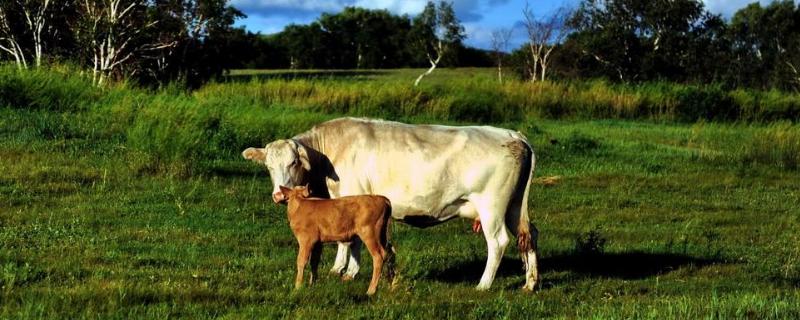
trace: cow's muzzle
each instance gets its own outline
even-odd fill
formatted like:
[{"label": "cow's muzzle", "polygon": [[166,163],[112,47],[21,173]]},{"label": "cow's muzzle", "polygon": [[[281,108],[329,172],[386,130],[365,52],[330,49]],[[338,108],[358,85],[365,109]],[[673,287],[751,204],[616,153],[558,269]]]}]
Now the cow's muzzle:
[{"label": "cow's muzzle", "polygon": [[279,204],[285,203],[286,201],[286,199],[283,193],[279,191],[272,193],[272,198],[274,202],[274,203]]}]

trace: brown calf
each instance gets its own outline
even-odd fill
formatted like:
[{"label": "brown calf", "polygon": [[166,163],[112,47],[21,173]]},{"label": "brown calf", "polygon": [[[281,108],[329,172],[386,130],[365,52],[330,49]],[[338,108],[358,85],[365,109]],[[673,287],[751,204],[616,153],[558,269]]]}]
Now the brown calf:
[{"label": "brown calf", "polygon": [[[310,284],[316,277],[323,243],[330,242],[350,242],[357,235],[368,249],[373,261],[373,276],[366,294],[371,295],[375,293],[384,263],[394,251],[388,242],[388,225],[391,214],[391,207],[390,202],[386,197],[375,195],[348,196],[335,199],[327,199],[309,198],[309,189],[301,186],[292,188],[279,187],[288,203],[288,217],[291,228],[299,244],[299,252],[297,258],[297,273],[294,286],[298,288],[302,286],[304,269],[310,255],[311,271]],[[394,273],[390,269],[389,278]]]}]

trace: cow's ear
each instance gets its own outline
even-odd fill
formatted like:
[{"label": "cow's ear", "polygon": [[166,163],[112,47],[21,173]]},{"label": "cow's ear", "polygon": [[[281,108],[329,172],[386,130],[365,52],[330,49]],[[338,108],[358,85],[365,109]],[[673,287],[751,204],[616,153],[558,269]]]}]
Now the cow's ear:
[{"label": "cow's ear", "polygon": [[308,153],[306,148],[300,144],[299,143],[295,143],[295,145],[297,152],[299,156],[299,159],[303,167],[306,171],[310,171],[311,168]]},{"label": "cow's ear", "polygon": [[255,148],[250,147],[252,148],[248,148],[242,152],[242,155],[245,159],[254,161],[255,162],[261,163],[265,162],[266,158],[265,149]]},{"label": "cow's ear", "polygon": [[279,188],[281,192],[284,196],[286,198],[288,198],[291,191],[291,189],[281,185]]}]

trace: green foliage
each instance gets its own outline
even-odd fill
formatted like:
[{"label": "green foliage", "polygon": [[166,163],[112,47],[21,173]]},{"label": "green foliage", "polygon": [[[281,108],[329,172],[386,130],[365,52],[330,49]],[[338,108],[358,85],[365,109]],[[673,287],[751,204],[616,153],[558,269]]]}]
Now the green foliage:
[{"label": "green foliage", "polygon": [[726,88],[745,87],[764,89],[773,88],[795,91],[800,88],[800,49],[800,8],[791,0],[773,1],[765,7],[758,3],[752,3],[736,12],[730,21],[706,10],[703,1],[693,0],[661,1],[629,0],[582,0],[571,21],[576,30],[557,50],[552,70],[564,77],[574,78],[601,77],[620,82],[635,82],[663,80],[709,84],[722,82]]},{"label": "green foliage", "polygon": [[590,257],[599,256],[603,254],[605,250],[605,246],[608,240],[603,236],[599,227],[595,227],[595,228],[587,232],[578,235],[575,239],[575,245],[574,249],[577,254],[581,256],[588,256]]},{"label": "green foliage", "polygon": [[0,64],[0,106],[28,109],[38,109],[58,111],[75,111],[88,109],[98,99],[101,94],[91,86],[91,82],[86,78],[79,76],[75,76],[76,70],[71,68],[65,68],[61,70],[45,70],[39,69],[28,71],[20,71],[10,64]]},{"label": "green foliage", "polygon": [[795,170],[800,169],[800,126],[785,122],[781,122],[769,126],[764,130],[753,135],[752,140],[744,146],[745,150],[743,151],[742,160],[746,163],[757,163],[776,166],[791,170]]},{"label": "green foliage", "polygon": [[571,153],[584,154],[592,151],[596,149],[600,146],[600,143],[596,140],[589,136],[580,132],[572,132],[563,142],[563,147]]}]

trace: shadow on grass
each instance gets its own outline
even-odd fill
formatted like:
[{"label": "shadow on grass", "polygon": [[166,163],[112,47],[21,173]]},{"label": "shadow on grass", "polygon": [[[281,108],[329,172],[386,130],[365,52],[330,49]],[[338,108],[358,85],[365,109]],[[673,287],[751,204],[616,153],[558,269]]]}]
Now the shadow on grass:
[{"label": "shadow on grass", "polygon": [[[551,272],[570,272],[592,277],[626,279],[624,280],[642,279],[671,272],[680,268],[689,266],[700,267],[723,262],[718,260],[698,258],[680,254],[660,253],[626,252],[628,253],[609,253],[597,256],[590,256],[573,253],[564,253],[546,257],[540,259],[540,274]],[[442,270],[433,270],[425,277],[432,280],[451,283],[470,282],[478,282],[485,267],[486,260],[477,259],[457,264]],[[496,275],[497,279],[512,276],[521,276],[523,272],[523,266],[520,258],[503,258]]]},{"label": "shadow on grass", "polygon": [[271,80],[275,79],[286,80],[338,80],[363,81],[368,76],[386,75],[386,71],[371,70],[367,71],[361,70],[326,70],[324,71],[284,71],[263,73],[243,74],[234,74],[225,76],[225,80],[231,82],[247,82],[253,80]]}]

